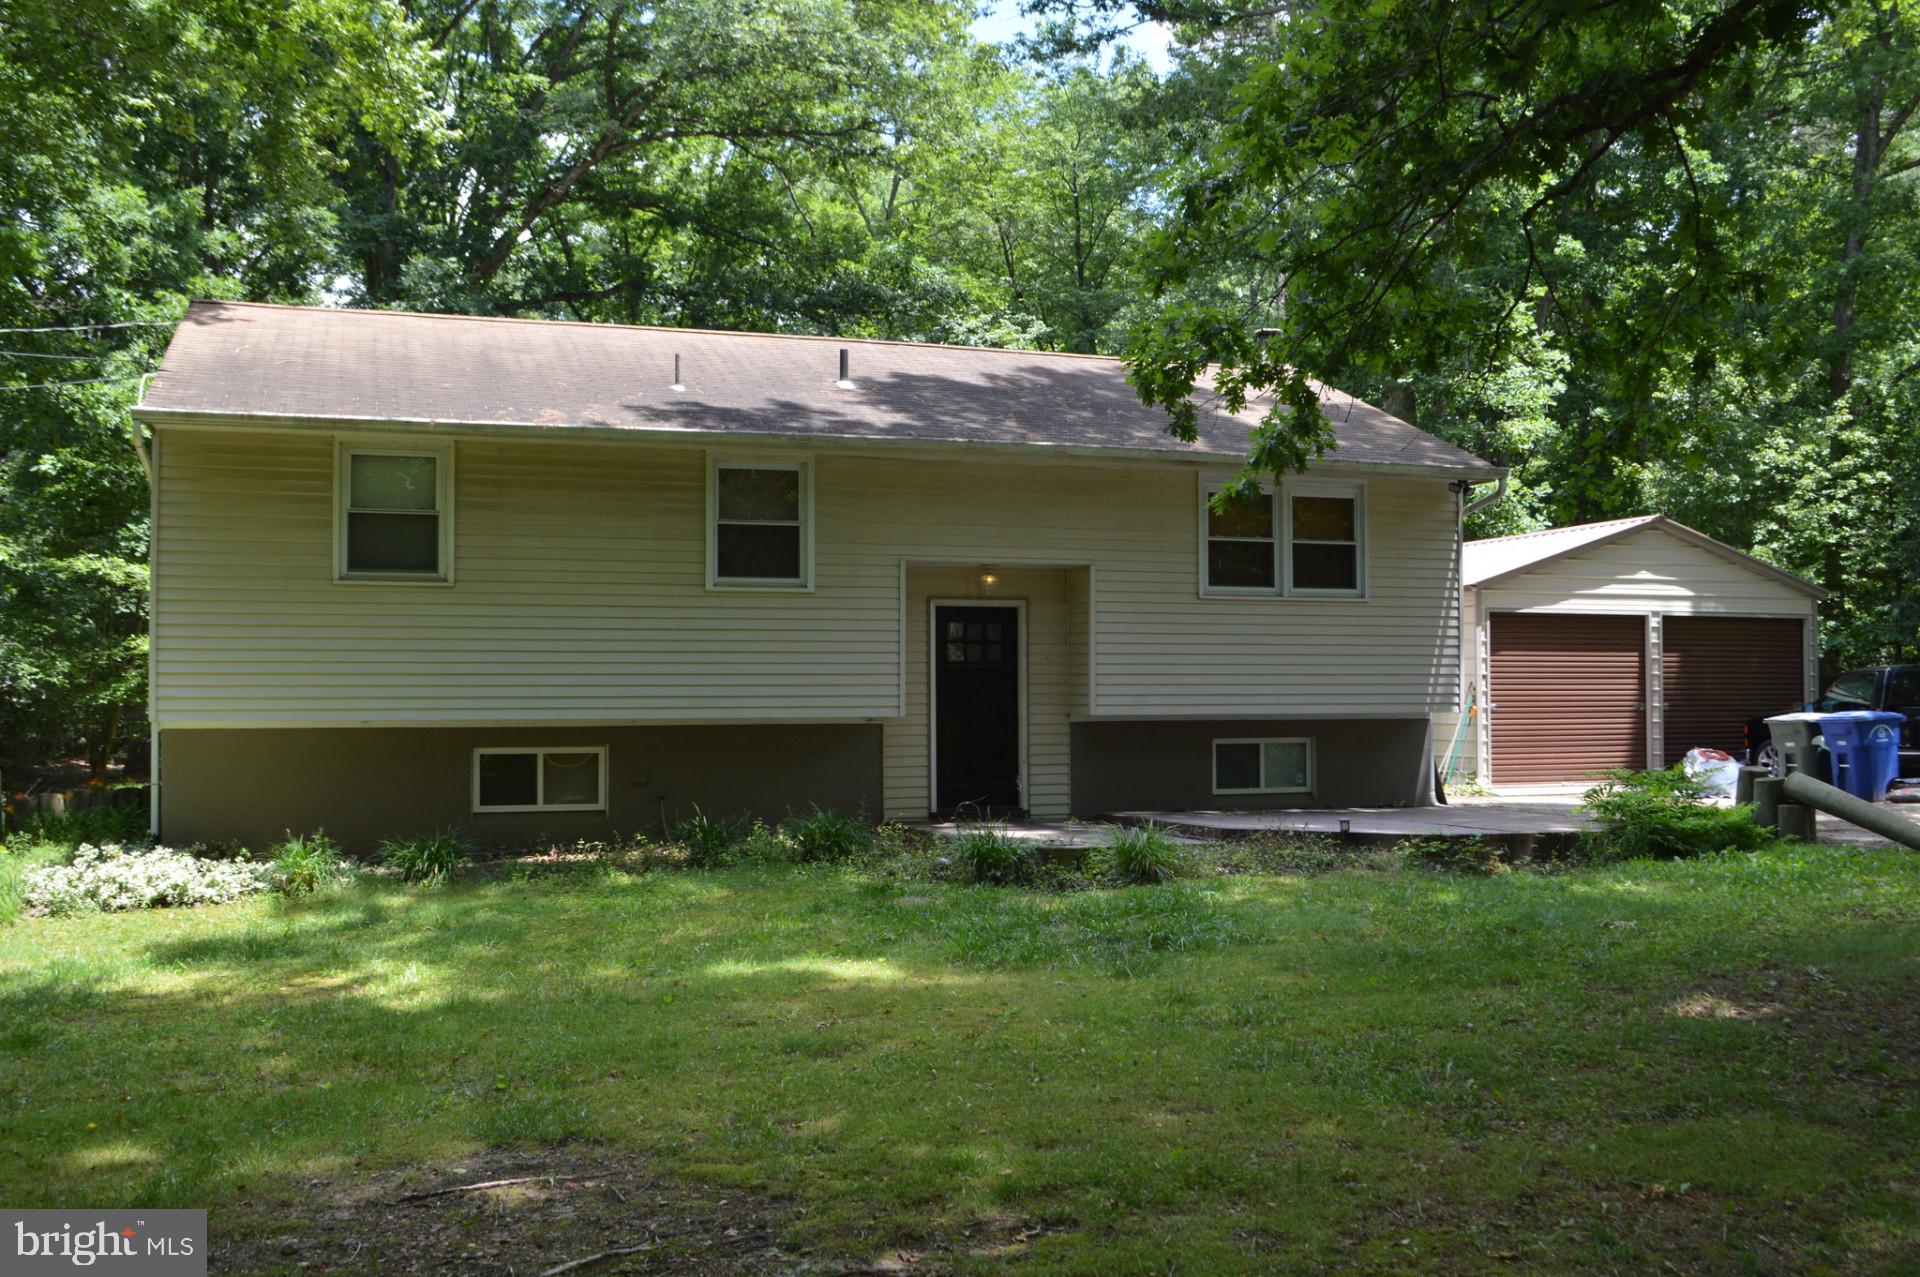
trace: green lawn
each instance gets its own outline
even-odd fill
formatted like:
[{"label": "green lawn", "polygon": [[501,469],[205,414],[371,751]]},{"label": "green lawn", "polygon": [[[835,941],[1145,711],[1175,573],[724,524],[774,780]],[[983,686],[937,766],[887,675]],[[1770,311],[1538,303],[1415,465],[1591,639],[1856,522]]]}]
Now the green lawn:
[{"label": "green lawn", "polygon": [[[0,1200],[12,1205],[210,1205],[217,1240],[313,1229],[314,1202],[382,1175],[400,1183],[504,1149],[580,1148],[769,1212],[787,1245],[862,1261],[909,1252],[912,1270],[1245,1273],[1327,1266],[1363,1270],[1907,1272],[1920,1263],[1920,856],[1815,848],[1480,879],[1409,869],[1245,877],[1069,895],[889,882],[834,871],[594,872],[415,889],[375,882],[315,900],[16,922],[0,930]],[[965,1240],[1013,1239],[993,1254]]]}]

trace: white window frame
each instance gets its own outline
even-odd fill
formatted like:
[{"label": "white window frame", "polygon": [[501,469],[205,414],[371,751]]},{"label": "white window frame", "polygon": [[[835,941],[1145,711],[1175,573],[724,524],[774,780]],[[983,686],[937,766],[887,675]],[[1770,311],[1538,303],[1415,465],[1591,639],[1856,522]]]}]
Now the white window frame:
[{"label": "white window frame", "polygon": [[[1213,795],[1308,794],[1313,793],[1317,779],[1317,764],[1314,737],[1288,737],[1284,738],[1214,738],[1210,744],[1210,770]],[[1252,745],[1258,747],[1262,785],[1254,788],[1221,788],[1218,775],[1218,748],[1223,745]],[[1304,745],[1306,752],[1306,783],[1303,787],[1265,785],[1265,746],[1270,745]]]},{"label": "white window frame", "polygon": [[[336,441],[334,475],[334,583],[347,584],[446,585],[454,583],[454,511],[453,507],[455,450],[451,443],[413,444],[392,440],[373,441],[344,439]],[[390,571],[349,570],[347,549],[351,488],[351,458],[356,455],[376,455],[410,457],[433,457],[436,461],[436,512],[439,522],[439,571],[433,573]]]},{"label": "white window frame", "polygon": [[[710,591],[762,591],[811,592],[814,587],[814,494],[812,458],[784,456],[731,456],[711,453],[708,460],[706,486],[706,588]],[[723,469],[750,469],[790,471],[799,475],[799,578],[757,578],[723,577],[719,574],[718,553],[718,474]],[[793,526],[784,522],[773,526]]]},{"label": "white window frame", "polygon": [[[1216,586],[1209,581],[1209,499],[1225,487],[1232,476],[1202,474],[1198,483],[1197,551],[1198,591],[1201,597],[1238,599],[1295,598],[1320,601],[1367,601],[1369,597],[1369,550],[1367,482],[1314,479],[1286,480],[1277,485],[1262,485],[1262,493],[1272,505],[1275,563],[1274,587]],[[1357,588],[1336,590],[1296,588],[1293,582],[1292,498],[1296,496],[1325,496],[1354,500],[1357,565]]]},{"label": "white window frame", "polygon": [[[1361,483],[1340,483],[1304,480],[1282,484],[1281,497],[1285,531],[1282,565],[1285,593],[1291,597],[1340,599],[1365,599],[1367,595],[1367,510],[1365,485]],[[1293,582],[1295,538],[1293,528],[1293,500],[1297,497],[1322,497],[1352,500],[1354,504],[1354,544],[1356,555],[1356,584],[1350,589],[1301,588]],[[1307,542],[1307,544],[1349,544],[1344,542]]]},{"label": "white window frame", "polygon": [[[606,811],[608,807],[608,751],[606,746],[543,746],[505,746],[476,748],[473,752],[471,767],[471,809],[476,814],[529,812]],[[532,805],[505,805],[483,806],[481,802],[481,758],[490,755],[533,755],[536,760],[536,803]],[[595,754],[598,760],[599,786],[599,802],[591,804],[547,804],[541,801],[544,797],[544,755],[555,754]]]}]

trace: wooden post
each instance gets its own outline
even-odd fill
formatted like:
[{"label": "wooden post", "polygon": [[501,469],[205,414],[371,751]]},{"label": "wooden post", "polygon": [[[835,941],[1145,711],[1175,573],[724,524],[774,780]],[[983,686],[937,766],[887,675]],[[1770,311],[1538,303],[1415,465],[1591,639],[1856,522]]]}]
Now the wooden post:
[{"label": "wooden post", "polygon": [[1784,836],[1811,842],[1816,840],[1816,814],[1813,808],[1802,804],[1789,802],[1777,805],[1778,831]]},{"label": "wooden post", "polygon": [[1769,768],[1754,766],[1741,766],[1737,774],[1735,799],[1737,803],[1752,803],[1754,799],[1754,785],[1757,779],[1771,777]]},{"label": "wooden post", "polygon": [[1764,827],[1777,828],[1784,780],[1768,777],[1756,777],[1752,784],[1752,794],[1753,812],[1756,823]]}]

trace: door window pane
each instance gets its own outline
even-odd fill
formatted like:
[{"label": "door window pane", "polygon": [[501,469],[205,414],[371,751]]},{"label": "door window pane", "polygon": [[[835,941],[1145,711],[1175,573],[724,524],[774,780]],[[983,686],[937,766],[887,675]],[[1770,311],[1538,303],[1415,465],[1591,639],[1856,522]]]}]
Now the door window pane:
[{"label": "door window pane", "polygon": [[538,802],[538,753],[488,753],[479,755],[479,807],[535,806]]},{"label": "door window pane", "polygon": [[1869,671],[1859,671],[1842,675],[1829,687],[1819,703],[1819,708],[1825,712],[1831,712],[1870,708],[1875,688],[1876,675]]},{"label": "door window pane", "polygon": [[800,475],[795,469],[723,468],[717,474],[718,498],[718,517],[722,520],[758,521],[798,521],[800,517]]},{"label": "door window pane", "polygon": [[543,806],[576,805],[598,805],[600,801],[600,759],[597,753],[578,752],[574,753],[546,753],[541,756],[544,787]]},{"label": "door window pane", "polygon": [[1219,743],[1215,745],[1215,789],[1219,791],[1260,789],[1261,754],[1259,745],[1249,742],[1231,743]]},{"label": "door window pane", "polygon": [[724,578],[796,580],[800,577],[801,546],[801,528],[797,525],[759,524],[721,524],[716,530],[717,576]]},{"label": "door window pane", "polygon": [[400,572],[437,574],[439,570],[439,515],[433,514],[350,512],[347,517],[347,570],[351,572]]}]

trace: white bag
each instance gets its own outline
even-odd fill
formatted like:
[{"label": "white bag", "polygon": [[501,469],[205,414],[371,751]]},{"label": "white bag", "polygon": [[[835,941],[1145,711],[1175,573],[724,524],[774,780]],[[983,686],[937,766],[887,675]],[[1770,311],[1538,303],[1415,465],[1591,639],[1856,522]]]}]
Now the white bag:
[{"label": "white bag", "polygon": [[1731,797],[1735,794],[1739,763],[1727,752],[1709,748],[1697,748],[1688,751],[1683,761],[1684,770],[1688,776],[1703,783],[1709,796]]}]

